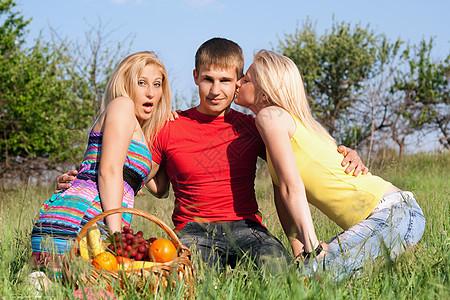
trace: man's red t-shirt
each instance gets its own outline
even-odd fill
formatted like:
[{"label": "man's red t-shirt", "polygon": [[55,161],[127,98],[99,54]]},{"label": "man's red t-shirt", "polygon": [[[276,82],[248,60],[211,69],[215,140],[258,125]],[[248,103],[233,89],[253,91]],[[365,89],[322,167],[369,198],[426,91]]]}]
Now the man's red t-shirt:
[{"label": "man's red t-shirt", "polygon": [[265,157],[265,151],[264,144],[258,133],[253,117],[233,110],[226,115],[221,117],[206,115],[198,112],[194,107],[179,114],[179,119],[167,123],[160,131],[153,145],[152,160],[165,167],[175,194],[175,207],[172,218],[177,230],[181,230],[187,222],[227,222],[248,219],[261,222],[256,201],[254,187],[257,156]]}]

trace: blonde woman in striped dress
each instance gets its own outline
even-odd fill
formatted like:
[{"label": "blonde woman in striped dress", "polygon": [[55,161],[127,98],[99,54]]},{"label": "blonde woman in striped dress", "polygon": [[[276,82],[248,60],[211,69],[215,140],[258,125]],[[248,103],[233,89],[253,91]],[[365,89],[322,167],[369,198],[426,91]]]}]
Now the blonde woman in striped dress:
[{"label": "blonde woman in striped dress", "polygon": [[[60,277],[60,256],[67,252],[78,233],[87,222],[103,211],[123,207],[132,208],[134,204],[134,197],[147,181],[155,175],[151,171],[152,162],[150,150],[151,144],[157,132],[168,118],[171,108],[171,96],[166,68],[153,52],[139,52],[129,56],[120,63],[109,80],[103,97],[102,110],[89,135],[88,146],[74,182],[69,188],[54,195],[42,205],[31,236],[32,250],[32,264],[55,277]],[[122,226],[130,224],[131,214],[116,214],[106,217],[106,224],[112,232],[121,231]]]}]

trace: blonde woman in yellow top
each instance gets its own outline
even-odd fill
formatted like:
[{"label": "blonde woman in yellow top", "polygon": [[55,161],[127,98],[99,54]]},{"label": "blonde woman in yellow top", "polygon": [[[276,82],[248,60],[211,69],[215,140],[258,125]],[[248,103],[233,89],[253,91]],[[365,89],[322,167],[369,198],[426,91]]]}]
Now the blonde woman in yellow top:
[{"label": "blonde woman in yellow top", "polygon": [[[256,125],[266,145],[269,170],[274,183],[275,201],[281,224],[290,241],[295,256],[304,259],[305,269],[308,273],[315,271],[318,267],[332,270],[341,278],[360,268],[366,260],[372,260],[383,255],[385,246],[393,257],[419,241],[424,231],[425,221],[423,214],[412,193],[403,191],[379,177],[369,174],[346,174],[345,167],[341,166],[341,156],[336,150],[335,141],[321,125],[313,119],[305,94],[302,79],[297,66],[287,57],[262,49],[254,57],[254,61],[243,78],[238,81],[235,102],[252,110],[256,116]],[[314,205],[344,230],[344,231],[326,243],[320,242],[315,233],[308,203]]]}]

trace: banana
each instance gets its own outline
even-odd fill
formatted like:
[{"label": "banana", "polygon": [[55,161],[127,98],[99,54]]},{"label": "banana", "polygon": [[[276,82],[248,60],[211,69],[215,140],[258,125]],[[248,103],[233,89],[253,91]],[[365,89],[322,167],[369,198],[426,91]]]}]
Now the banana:
[{"label": "banana", "polygon": [[97,226],[89,228],[87,235],[88,237],[88,244],[94,256],[96,256],[100,253],[102,252],[106,252],[106,249],[103,243],[101,238],[101,234],[99,229],[98,226]]},{"label": "banana", "polygon": [[155,266],[156,264],[155,262],[145,261],[134,261],[131,266],[132,269],[138,269],[149,268]]},{"label": "banana", "polygon": [[86,235],[80,240],[79,245],[79,252],[81,257],[85,259],[89,260],[90,257],[89,254],[87,242],[87,238]]}]

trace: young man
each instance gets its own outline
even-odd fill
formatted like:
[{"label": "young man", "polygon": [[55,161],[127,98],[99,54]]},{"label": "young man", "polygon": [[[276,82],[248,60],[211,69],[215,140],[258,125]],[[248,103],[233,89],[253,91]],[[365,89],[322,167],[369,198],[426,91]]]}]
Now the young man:
[{"label": "young man", "polygon": [[[258,266],[274,259],[279,266],[281,261],[290,261],[290,256],[282,244],[262,225],[254,190],[257,156],[265,158],[264,144],[259,135],[252,116],[243,114],[230,108],[234,95],[237,81],[243,74],[244,60],[241,48],[234,42],[221,38],[213,38],[201,45],[196,54],[195,61],[194,80],[199,90],[200,103],[197,107],[181,112],[177,120],[167,123],[159,133],[154,143],[152,153],[153,169],[163,165],[173,187],[175,198],[175,206],[172,218],[181,242],[188,247],[194,245],[204,261],[221,268],[226,264],[234,266],[239,258],[244,256],[250,258]],[[353,159],[351,169],[360,161],[354,151],[344,159],[344,164]],[[62,182],[69,178],[62,175],[57,182]],[[165,194],[163,192],[152,189],[152,193]],[[65,188],[64,184],[58,184],[58,188]]]},{"label": "young man", "polygon": [[241,48],[234,42],[220,38],[214,38],[204,43],[198,50],[195,59],[194,81],[199,91],[200,104],[196,107],[180,113],[178,120],[168,123],[159,133],[153,146],[152,158],[154,162],[160,165],[164,164],[166,172],[172,184],[176,199],[174,212],[172,218],[182,243],[188,246],[194,245],[204,261],[223,267],[226,263],[234,265],[237,259],[246,253],[258,266],[268,258],[277,258],[284,261],[288,260],[289,254],[278,239],[272,236],[261,223],[255,196],[254,185],[257,157],[265,157],[264,145],[255,126],[253,117],[230,109],[233,100],[237,81],[243,74],[244,60]]}]

